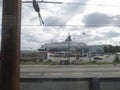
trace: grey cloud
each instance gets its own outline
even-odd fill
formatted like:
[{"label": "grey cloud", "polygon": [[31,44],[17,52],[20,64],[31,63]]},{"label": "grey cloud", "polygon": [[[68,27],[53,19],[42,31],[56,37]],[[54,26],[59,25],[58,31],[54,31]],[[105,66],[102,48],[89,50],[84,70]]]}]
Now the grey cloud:
[{"label": "grey cloud", "polygon": [[105,39],[103,38],[105,37],[98,35],[94,35],[96,36],[91,37],[92,41],[97,41]]},{"label": "grey cloud", "polygon": [[111,31],[107,32],[103,32],[98,34],[100,35],[94,35],[92,38],[92,34],[89,38],[90,40],[88,41],[97,41],[101,40],[110,39],[117,37],[119,37],[120,35],[120,33]]},{"label": "grey cloud", "polygon": [[45,20],[45,25],[52,25],[50,26],[55,25],[65,25],[66,23],[67,22],[63,19],[59,17],[51,16],[49,17]]},{"label": "grey cloud", "polygon": [[64,15],[68,15],[72,16],[76,14],[77,13],[84,11],[86,6],[85,5],[81,5],[77,4],[77,3],[87,3],[88,0],[75,0],[70,3],[76,3],[76,4],[68,4],[68,5],[63,7],[63,12],[66,14]]},{"label": "grey cloud", "polygon": [[37,17],[33,17],[29,20],[32,22],[37,21],[35,20],[39,20],[39,18]]},{"label": "grey cloud", "polygon": [[120,35],[120,33],[111,31],[109,32],[102,33],[104,37],[109,38],[119,37]]},{"label": "grey cloud", "polygon": [[[118,37],[120,37],[120,33],[117,31],[113,32],[115,31],[110,31],[106,32],[99,32],[98,35],[96,31],[96,34],[92,34],[86,33],[86,35],[83,35],[79,33],[80,34],[76,33],[72,34],[72,37],[74,34],[75,40],[87,43],[96,42],[103,41],[108,39],[112,39]],[[97,28],[94,30],[99,30]]]},{"label": "grey cloud", "polygon": [[102,32],[98,34],[100,35],[95,35],[97,34],[86,37],[88,40],[88,42],[93,42],[96,41],[94,42],[103,41],[107,39],[111,39],[110,40],[113,38],[119,37],[120,35],[120,33],[118,32],[108,31],[110,32]]},{"label": "grey cloud", "polygon": [[113,16],[113,26],[120,27],[120,15],[116,15],[118,16]]},{"label": "grey cloud", "polygon": [[41,40],[37,40],[40,39],[33,35],[22,35],[21,39],[24,40],[26,40],[28,42],[35,42],[40,43]]},{"label": "grey cloud", "polygon": [[63,16],[61,18],[55,17],[51,16],[53,17],[49,16],[49,17],[45,19],[45,24],[48,25],[66,25],[66,23],[72,18],[70,17],[74,17],[77,13],[82,13],[85,9],[86,6],[85,5],[81,5],[77,4],[77,3],[87,3],[88,0],[75,0],[70,3],[76,3],[76,4],[70,4],[64,5],[61,9],[61,13],[57,13],[61,16]]},{"label": "grey cloud", "polygon": [[84,17],[84,19],[82,20],[86,27],[99,27],[104,26],[111,25],[112,21],[112,17],[102,13],[95,12],[95,13],[90,14]]},{"label": "grey cloud", "polygon": [[28,25],[28,22],[32,22],[33,23],[32,19],[33,20],[35,19],[33,18],[32,18],[32,14],[35,13],[36,13],[37,18],[36,16],[37,19],[38,17],[38,16],[36,12],[34,11],[33,7],[29,4],[22,4],[22,9],[21,16],[22,14],[21,18],[22,20],[21,21],[23,22],[21,22],[23,25],[27,23]]},{"label": "grey cloud", "polygon": [[83,30],[82,29],[80,26],[68,26],[70,27],[66,27],[67,31],[71,31],[71,32]]},{"label": "grey cloud", "polygon": [[109,16],[106,14],[96,12],[85,16],[84,15],[84,19],[82,21],[85,25],[85,27],[100,27],[109,26],[120,27],[120,15],[113,16]]},{"label": "grey cloud", "polygon": [[88,43],[92,43],[92,45],[95,41],[97,45],[100,45],[102,43],[98,43],[105,40],[105,38],[99,35],[94,35],[96,36],[91,35],[93,36],[86,37],[84,41],[84,42]]}]

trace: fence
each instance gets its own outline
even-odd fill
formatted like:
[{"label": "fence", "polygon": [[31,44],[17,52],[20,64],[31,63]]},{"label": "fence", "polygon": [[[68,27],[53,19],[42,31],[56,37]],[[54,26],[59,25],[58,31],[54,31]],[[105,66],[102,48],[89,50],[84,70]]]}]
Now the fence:
[{"label": "fence", "polygon": [[21,90],[120,90],[120,78],[21,78],[20,89]]}]

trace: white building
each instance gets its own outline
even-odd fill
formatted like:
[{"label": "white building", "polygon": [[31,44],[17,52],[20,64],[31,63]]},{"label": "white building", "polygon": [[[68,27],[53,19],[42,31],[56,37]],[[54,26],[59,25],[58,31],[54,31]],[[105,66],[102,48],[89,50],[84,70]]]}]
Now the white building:
[{"label": "white building", "polygon": [[82,42],[78,42],[72,41],[70,34],[66,39],[65,41],[61,42],[48,43],[43,45],[42,46],[39,50],[38,48],[39,51],[43,50],[57,52],[62,52],[60,51],[69,52],[78,53],[78,51],[81,56],[85,56],[89,54],[102,54],[104,51],[104,45],[88,45]]},{"label": "white building", "polygon": [[45,48],[47,51],[52,50],[66,50],[71,49],[69,50],[74,50],[81,47],[86,46],[86,44],[80,42],[66,41],[64,42],[58,42],[45,44],[43,48]]}]

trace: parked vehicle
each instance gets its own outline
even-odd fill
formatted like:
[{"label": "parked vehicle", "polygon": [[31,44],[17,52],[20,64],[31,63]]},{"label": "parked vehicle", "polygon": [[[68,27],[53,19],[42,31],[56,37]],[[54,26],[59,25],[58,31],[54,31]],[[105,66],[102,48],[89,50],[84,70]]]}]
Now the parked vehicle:
[{"label": "parked vehicle", "polygon": [[98,56],[96,56],[95,55],[94,60],[103,60],[103,58]]}]

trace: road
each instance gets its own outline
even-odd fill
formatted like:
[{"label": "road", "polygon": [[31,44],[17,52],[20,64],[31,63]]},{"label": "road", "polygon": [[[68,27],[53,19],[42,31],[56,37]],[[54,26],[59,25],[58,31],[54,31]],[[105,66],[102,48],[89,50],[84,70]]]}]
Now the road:
[{"label": "road", "polygon": [[21,72],[20,77],[25,78],[83,78],[96,77],[100,78],[111,77],[109,78],[114,77],[120,77],[120,65],[115,66],[111,65],[84,65],[80,66],[76,65],[77,66],[73,65],[52,65],[54,66],[50,65],[52,66],[48,65],[47,66],[41,65],[22,65],[21,68]]}]

